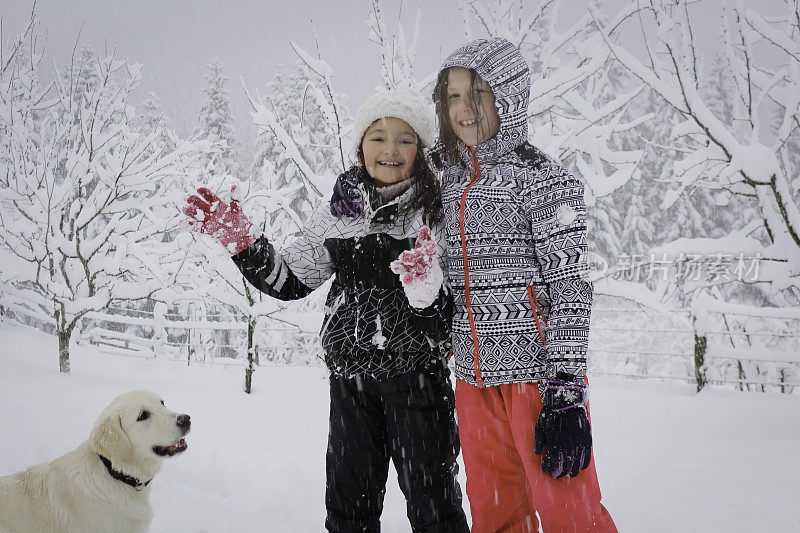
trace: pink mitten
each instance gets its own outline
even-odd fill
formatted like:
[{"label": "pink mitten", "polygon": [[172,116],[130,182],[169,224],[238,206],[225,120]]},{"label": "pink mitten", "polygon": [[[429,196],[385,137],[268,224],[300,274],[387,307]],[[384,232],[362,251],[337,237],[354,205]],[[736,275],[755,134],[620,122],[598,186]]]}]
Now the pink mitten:
[{"label": "pink mitten", "polygon": [[391,263],[390,267],[393,272],[399,275],[406,295],[411,306],[422,309],[429,307],[436,299],[443,281],[443,273],[437,259],[437,252],[436,245],[431,238],[430,228],[423,227],[417,238],[414,249],[402,252],[398,259]]},{"label": "pink mitten", "polygon": [[245,214],[240,211],[238,190],[235,185],[231,189],[231,198],[230,203],[226,203],[210,190],[204,187],[196,189],[200,196],[192,195],[187,200],[187,205],[183,207],[183,213],[189,217],[189,226],[194,231],[214,237],[222,244],[231,255],[235,255],[250,246],[255,239],[251,234],[252,224]]}]

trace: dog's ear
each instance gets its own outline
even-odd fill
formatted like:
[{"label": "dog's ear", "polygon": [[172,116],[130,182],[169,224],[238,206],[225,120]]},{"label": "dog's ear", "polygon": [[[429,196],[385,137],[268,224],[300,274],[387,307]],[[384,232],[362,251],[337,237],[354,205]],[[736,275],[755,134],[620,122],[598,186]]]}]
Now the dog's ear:
[{"label": "dog's ear", "polygon": [[112,413],[98,421],[90,435],[90,443],[95,450],[112,461],[123,462],[129,462],[133,457],[134,448],[129,438],[122,425],[122,417],[117,413]]}]

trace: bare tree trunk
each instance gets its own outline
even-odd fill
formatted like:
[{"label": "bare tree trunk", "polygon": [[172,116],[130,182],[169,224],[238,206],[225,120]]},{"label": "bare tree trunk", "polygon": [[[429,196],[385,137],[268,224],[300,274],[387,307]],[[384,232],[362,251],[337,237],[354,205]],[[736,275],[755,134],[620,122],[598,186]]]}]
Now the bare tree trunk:
[{"label": "bare tree trunk", "polygon": [[[726,314],[722,312],[722,316],[725,327],[728,334],[727,336],[731,345],[734,350],[737,348],[733,339],[733,335],[729,326]],[[741,374],[742,376],[742,369],[741,362],[737,361],[738,365],[739,375],[739,379],[742,379]],[[738,385],[739,390],[742,391],[743,389],[743,384],[740,382]]]},{"label": "bare tree trunk", "polygon": [[695,327],[696,317],[693,317],[694,342],[694,360],[695,376],[698,394],[707,384],[706,367],[705,360],[707,352],[707,336],[699,334]]},{"label": "bare tree trunk", "polygon": [[750,387],[749,382],[744,381],[746,377],[742,365],[741,360],[737,360],[738,376],[740,381],[739,386],[739,390],[742,391],[744,390],[744,385],[746,385],[748,391],[750,391]]},{"label": "bare tree trunk", "polygon": [[54,313],[59,349],[59,366],[60,372],[70,374],[69,345],[70,339],[74,324],[70,326],[65,319],[62,308],[57,305]]},{"label": "bare tree trunk", "polygon": [[194,353],[194,348],[192,342],[192,328],[191,326],[193,318],[193,306],[190,304],[188,308],[188,314],[187,319],[189,323],[189,327],[187,329],[187,366],[190,366],[191,360]]},{"label": "bare tree trunk", "polygon": [[59,329],[57,333],[59,345],[59,364],[60,372],[70,374],[69,344],[71,335],[71,327],[65,331]]},{"label": "bare tree trunk", "polygon": [[254,342],[255,329],[257,321],[257,317],[250,316],[248,319],[247,342],[247,357],[248,365],[245,370],[245,387],[244,389],[247,394],[251,393],[252,376],[255,370],[254,366],[257,362],[258,356],[257,351],[257,347]]}]

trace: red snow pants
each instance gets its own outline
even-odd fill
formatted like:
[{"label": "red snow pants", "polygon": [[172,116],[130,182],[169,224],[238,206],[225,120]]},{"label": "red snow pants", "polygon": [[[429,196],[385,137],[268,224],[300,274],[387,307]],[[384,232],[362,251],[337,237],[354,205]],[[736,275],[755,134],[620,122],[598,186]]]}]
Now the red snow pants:
[{"label": "red snow pants", "polygon": [[459,379],[456,384],[456,407],[460,437],[467,478],[466,491],[470,503],[472,518],[472,533],[488,533],[492,532],[523,533],[538,532],[540,519],[543,532],[617,532],[616,528],[610,515],[603,505],[593,457],[588,467],[574,478],[554,479],[541,469],[543,456],[534,454],[535,425],[542,407],[541,399],[537,383],[514,383],[479,389]]}]

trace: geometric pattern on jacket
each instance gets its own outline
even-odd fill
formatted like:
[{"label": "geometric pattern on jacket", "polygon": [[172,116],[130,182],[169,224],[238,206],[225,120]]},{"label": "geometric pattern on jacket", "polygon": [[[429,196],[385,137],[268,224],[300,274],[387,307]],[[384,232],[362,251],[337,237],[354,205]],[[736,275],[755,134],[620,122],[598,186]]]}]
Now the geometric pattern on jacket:
[{"label": "geometric pattern on jacket", "polygon": [[450,55],[442,67],[459,66],[474,69],[494,90],[501,128],[495,137],[471,149],[459,141],[457,158],[446,160],[442,180],[442,192],[447,238],[449,277],[454,299],[452,344],[457,377],[474,385],[491,386],[505,383],[535,381],[558,375],[580,380],[585,374],[593,287],[587,277],[586,209],[583,184],[554,159],[527,143],[527,108],[530,84],[527,66],[516,48],[502,38],[472,42]]},{"label": "geometric pattern on jacket", "polygon": [[[334,276],[327,298],[321,335],[326,364],[333,373],[344,377],[366,376],[382,379],[425,368],[442,357],[441,342],[449,339],[452,307],[449,293],[442,292],[438,300],[428,309],[415,312],[409,305],[398,276],[390,271],[389,265],[403,251],[412,248],[423,223],[420,210],[397,216],[398,208],[406,204],[414,193],[413,187],[398,198],[356,218],[337,218],[331,214],[327,202],[322,202],[306,222],[299,237],[279,252],[263,237],[233,258],[245,278],[259,290],[281,300],[302,298]],[[430,227],[434,238],[438,240],[440,261],[444,254],[443,229],[441,225]],[[374,198],[374,189],[367,188],[364,192]]]}]

